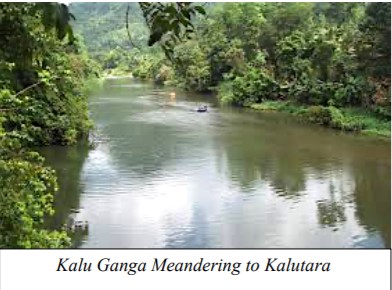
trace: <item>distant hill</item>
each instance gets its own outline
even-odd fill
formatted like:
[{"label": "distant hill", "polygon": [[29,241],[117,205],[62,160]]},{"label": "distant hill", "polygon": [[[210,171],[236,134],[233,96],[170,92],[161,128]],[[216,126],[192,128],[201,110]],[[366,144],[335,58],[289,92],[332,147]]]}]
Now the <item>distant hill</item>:
[{"label": "distant hill", "polygon": [[[73,25],[75,31],[82,36],[89,52],[93,56],[103,55],[113,49],[119,48],[128,50],[132,48],[131,44],[128,37],[126,29],[126,14],[128,3],[106,3],[102,2],[84,3],[76,2],[69,5],[70,10],[76,18]],[[129,3],[130,7],[129,18],[129,24],[132,40],[139,47],[146,45],[148,37],[148,29],[145,23],[138,3]]]}]

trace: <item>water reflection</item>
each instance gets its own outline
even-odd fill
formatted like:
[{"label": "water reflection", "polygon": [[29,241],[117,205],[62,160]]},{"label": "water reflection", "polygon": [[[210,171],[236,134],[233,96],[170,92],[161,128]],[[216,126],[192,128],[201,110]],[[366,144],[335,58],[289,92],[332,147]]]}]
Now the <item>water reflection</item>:
[{"label": "water reflection", "polygon": [[332,200],[321,200],[317,202],[318,218],[319,223],[322,225],[328,226],[333,228],[338,231],[338,225],[343,223],[346,221],[344,205],[341,204]]},{"label": "water reflection", "polygon": [[[60,184],[65,194],[58,197],[55,202],[59,208],[57,220],[62,221],[69,208],[83,207],[90,226],[88,235],[81,240],[81,247],[357,247],[390,247],[390,144],[356,136],[342,134],[314,126],[299,124],[289,116],[247,112],[234,108],[218,108],[209,96],[188,95],[178,91],[175,98],[161,88],[154,88],[149,84],[125,80],[109,80],[101,91],[91,98],[91,112],[97,126],[96,145],[94,149],[65,154],[63,159],[57,158],[65,148],[54,148],[53,167],[58,163]],[[195,113],[194,108],[209,101],[211,110],[206,114]]]},{"label": "water reflection", "polygon": [[[53,168],[57,173],[59,189],[55,196],[54,203],[55,209],[56,211],[54,216],[46,217],[45,222],[46,226],[51,229],[61,229],[66,225],[68,218],[73,211],[80,209],[80,195],[84,190],[84,186],[79,182],[83,165],[88,154],[89,149],[88,142],[81,142],[77,145],[68,147],[58,146],[45,147],[40,149],[40,153],[45,157],[45,162]],[[86,236],[86,232],[77,232],[72,235],[73,241],[73,247],[80,247]]]},{"label": "water reflection", "polygon": [[[235,184],[238,179],[242,192],[253,191],[257,194],[266,195],[259,190],[261,184],[267,184],[275,195],[300,204],[295,206],[296,211],[316,212],[318,226],[308,230],[317,232],[340,231],[336,236],[346,235],[346,240],[332,243],[328,246],[357,246],[356,241],[359,237],[364,238],[378,232],[382,241],[378,246],[390,247],[390,151],[389,144],[356,136],[343,135],[320,128],[293,124],[292,118],[274,114],[258,115],[254,119],[263,118],[261,122],[252,124],[246,120],[242,122],[231,122],[227,132],[220,131],[223,140],[219,139],[218,151],[227,151],[223,158],[229,159],[227,163],[219,162],[219,171],[223,172],[222,164],[228,167],[231,181]],[[281,218],[284,223],[293,224],[290,209]],[[297,230],[313,222],[313,216],[303,224],[294,224]],[[305,204],[309,204],[313,200],[313,208],[306,208]],[[363,221],[366,212],[371,220]],[[373,239],[369,247],[377,246]],[[355,224],[350,229],[349,224]],[[278,233],[280,237],[285,233]],[[268,126],[263,125],[268,121]],[[246,123],[247,129],[243,129]],[[351,233],[357,231],[356,235]]]},{"label": "water reflection", "polygon": [[391,213],[391,195],[385,193],[390,193],[391,187],[391,174],[390,169],[383,162],[377,163],[373,166],[369,167],[370,166],[369,162],[361,162],[353,168],[355,181],[356,185],[353,196],[356,204],[356,215],[360,224],[366,228],[369,232],[381,234],[386,247],[391,248],[391,231],[390,217]]}]

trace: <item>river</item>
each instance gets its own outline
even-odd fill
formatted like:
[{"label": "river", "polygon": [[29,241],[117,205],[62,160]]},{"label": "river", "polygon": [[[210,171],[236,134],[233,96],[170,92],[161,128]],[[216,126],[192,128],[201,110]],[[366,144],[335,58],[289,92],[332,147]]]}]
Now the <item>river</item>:
[{"label": "river", "polygon": [[[212,96],[193,94],[177,91],[175,97],[167,89],[155,87],[149,83],[124,78],[106,80],[102,88],[96,90],[90,97],[90,112],[96,128],[92,137],[92,144],[81,144],[71,147],[46,147],[42,151],[48,162],[58,173],[60,189],[55,198],[56,215],[50,221],[51,227],[60,227],[72,211],[80,211],[89,224],[88,231],[74,235],[74,247],[89,248],[352,248],[383,248],[391,246],[391,169],[390,142],[349,134],[299,122],[294,118],[281,113],[255,112],[237,108],[220,106]],[[200,104],[208,104],[208,113],[198,113],[194,110]]]}]

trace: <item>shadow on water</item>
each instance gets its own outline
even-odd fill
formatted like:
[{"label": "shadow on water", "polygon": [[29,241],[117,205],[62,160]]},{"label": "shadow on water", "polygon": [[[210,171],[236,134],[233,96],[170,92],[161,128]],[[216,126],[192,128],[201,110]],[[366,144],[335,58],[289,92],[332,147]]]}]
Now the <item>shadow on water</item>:
[{"label": "shadow on water", "polygon": [[[45,158],[45,163],[52,167],[56,172],[59,189],[55,195],[54,201],[55,215],[46,217],[45,221],[46,225],[49,229],[62,229],[67,223],[71,214],[80,210],[80,198],[83,191],[83,186],[80,181],[81,172],[89,151],[89,146],[87,141],[82,141],[76,145],[67,147],[63,146],[53,146],[41,148],[40,152]],[[80,247],[87,232],[77,231],[71,235],[74,247]]]},{"label": "shadow on water", "polygon": [[368,230],[372,232],[380,232],[387,248],[391,248],[391,226],[390,222],[391,216],[391,171],[382,164],[378,164],[370,167],[368,163],[364,162],[361,162],[353,168],[356,185],[354,193],[354,197],[357,209],[356,214],[361,224]]}]

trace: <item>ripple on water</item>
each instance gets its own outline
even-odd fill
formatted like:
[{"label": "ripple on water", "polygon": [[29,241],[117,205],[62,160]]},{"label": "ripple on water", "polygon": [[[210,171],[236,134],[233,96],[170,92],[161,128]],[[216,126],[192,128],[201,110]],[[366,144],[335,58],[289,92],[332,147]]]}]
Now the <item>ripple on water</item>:
[{"label": "ripple on water", "polygon": [[[70,190],[80,190],[80,200],[74,203],[84,208],[90,225],[88,236],[83,243],[83,247],[320,247],[384,247],[390,234],[384,227],[390,216],[390,148],[351,136],[338,136],[330,131],[297,123],[281,114],[254,114],[233,108],[216,108],[200,95],[194,101],[179,91],[174,99],[145,84],[124,83],[124,80],[110,80],[110,85],[92,99],[91,114],[98,128],[96,143],[84,161],[78,185],[69,186]],[[209,104],[209,112],[201,115],[193,110],[201,103]]]}]

